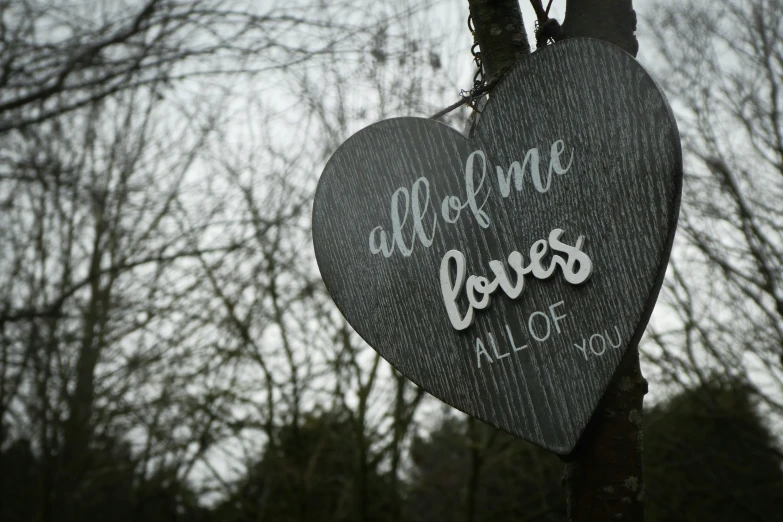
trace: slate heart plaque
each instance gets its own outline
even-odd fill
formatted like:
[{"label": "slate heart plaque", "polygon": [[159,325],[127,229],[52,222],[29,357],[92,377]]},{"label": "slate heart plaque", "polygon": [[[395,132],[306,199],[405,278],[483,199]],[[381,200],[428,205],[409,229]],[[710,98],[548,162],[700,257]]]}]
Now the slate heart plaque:
[{"label": "slate heart plaque", "polygon": [[661,90],[639,64],[621,49],[600,40],[570,39],[536,52],[507,73],[492,93],[473,135],[468,138],[446,125],[422,118],[398,118],[375,123],[352,136],[331,156],[318,185],[314,204],[313,231],[317,263],[331,296],[352,327],[400,372],[446,403],[499,428],[563,455],[572,451],[627,347],[641,338],[661,285],[677,222],[682,176],[681,146],[675,120]]}]

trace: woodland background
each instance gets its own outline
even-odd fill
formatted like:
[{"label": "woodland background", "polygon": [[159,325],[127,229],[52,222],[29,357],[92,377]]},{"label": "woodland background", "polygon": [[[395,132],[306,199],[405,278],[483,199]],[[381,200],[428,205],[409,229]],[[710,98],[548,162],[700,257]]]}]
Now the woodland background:
[{"label": "woodland background", "polygon": [[[430,0],[292,0],[282,3],[229,0],[0,0],[0,521],[402,521],[565,520],[561,462],[556,457],[446,408],[396,373],[352,332],[329,300],[315,266],[309,230],[313,191],[324,162],[341,141],[368,123],[396,115],[428,116],[456,100],[473,83],[466,3]],[[773,521],[783,513],[783,42],[783,0],[636,1],[641,62],[654,74],[671,100],[682,134],[686,174],[680,225],[664,288],[641,346],[644,372],[650,384],[644,421],[645,503],[649,521]],[[462,129],[468,110],[448,114],[444,121]],[[532,10],[521,1],[532,38]],[[562,1],[550,13],[562,19]]]}]

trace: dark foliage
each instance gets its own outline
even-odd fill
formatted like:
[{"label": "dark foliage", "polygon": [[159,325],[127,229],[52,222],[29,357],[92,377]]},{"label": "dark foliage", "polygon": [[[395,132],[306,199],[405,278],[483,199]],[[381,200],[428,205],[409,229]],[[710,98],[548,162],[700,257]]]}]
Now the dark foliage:
[{"label": "dark foliage", "polygon": [[[681,393],[650,410],[645,417],[644,465],[646,474],[644,499],[647,519],[652,522],[747,521],[777,521],[783,511],[783,456],[757,407],[753,388],[741,382],[715,379],[698,388]],[[426,439],[415,439],[411,449],[414,468],[408,499],[409,520],[504,521],[565,520],[564,492],[559,484],[563,466],[554,456],[478,422],[448,418]]]},{"label": "dark foliage", "polygon": [[248,476],[242,479],[233,495],[216,509],[214,519],[227,522],[253,521],[258,520],[328,522],[352,522],[356,521],[379,522],[388,520],[391,511],[390,482],[377,468],[364,464],[354,427],[350,420],[334,414],[306,418],[300,426],[285,426],[278,431],[275,446],[267,448],[261,460],[250,468]]},{"label": "dark foliage", "polygon": [[[37,450],[26,438],[9,442],[0,454],[0,521],[13,522],[49,519],[67,522],[87,520],[136,521],[243,521],[386,522],[391,520],[477,522],[502,520],[555,522],[565,520],[565,503],[561,483],[563,465],[554,455],[474,420],[446,417],[427,437],[415,437],[410,446],[410,472],[403,491],[402,511],[397,519],[390,478],[381,459],[360,449],[373,447],[379,438],[365,433],[347,415],[328,413],[275,429],[275,442],[237,483],[230,496],[211,509],[200,507],[195,494],[173,473],[160,471],[145,480],[127,445],[109,439],[93,445],[81,482],[66,489],[75,493],[70,498],[57,498],[57,481],[70,479],[57,473],[58,455],[50,455],[45,467]],[[648,411],[645,421],[646,512],[650,522],[692,522],[777,521],[783,510],[783,456],[757,407],[753,388],[741,382],[713,379],[701,387],[681,393]]]},{"label": "dark foliage", "polygon": [[[26,438],[11,443],[0,455],[0,519],[4,522],[24,522],[40,520],[56,520],[60,522],[73,522],[99,520],[122,522],[207,521],[208,510],[199,506],[196,497],[189,488],[172,473],[160,471],[147,480],[143,479],[127,445],[110,440],[91,450],[80,481],[62,471],[58,455],[50,455],[45,464]],[[63,485],[64,480],[72,482],[67,489]],[[62,491],[72,492],[67,498]]]},{"label": "dark foliage", "polygon": [[408,499],[408,520],[417,521],[445,520],[478,522],[499,520],[512,521],[532,520],[549,521],[563,520],[565,516],[565,503],[560,481],[562,465],[556,456],[471,418],[467,422],[448,417],[427,439],[418,438],[413,441],[411,451],[414,468]]},{"label": "dark foliage", "polygon": [[683,393],[649,412],[646,421],[645,441],[646,505],[648,520],[652,522],[681,522],[778,521],[783,513],[783,458],[764,420],[754,405],[755,391],[746,384],[733,381],[725,382],[707,381],[704,386]]}]

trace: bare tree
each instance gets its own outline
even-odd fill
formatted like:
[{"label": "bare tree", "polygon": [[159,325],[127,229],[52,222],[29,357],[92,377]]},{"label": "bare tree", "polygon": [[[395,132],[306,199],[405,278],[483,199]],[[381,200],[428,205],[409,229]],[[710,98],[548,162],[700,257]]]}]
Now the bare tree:
[{"label": "bare tree", "polygon": [[780,0],[724,1],[659,4],[647,23],[657,52],[663,60],[659,77],[674,103],[683,139],[686,169],[680,230],[663,297],[668,306],[650,331],[645,353],[665,378],[681,385],[704,384],[713,372],[749,379],[761,389],[767,407],[779,422],[783,406],[783,209],[780,204],[783,194],[783,4]]},{"label": "bare tree", "polygon": [[[183,197],[183,183],[205,133],[181,137],[177,148],[160,141],[153,123],[155,93],[137,89],[55,122],[44,129],[27,130],[12,154],[12,175],[2,184],[7,206],[2,216],[5,251],[3,266],[2,412],[4,425],[15,437],[23,436],[35,441],[49,476],[42,491],[43,518],[52,506],[78,503],[81,492],[77,488],[89,467],[91,441],[119,436],[173,407],[172,396],[184,390],[165,388],[176,385],[174,369],[182,356],[176,348],[183,334],[194,327],[192,317],[172,315],[190,289],[178,261],[199,253],[167,233],[168,221],[175,215],[177,199]],[[228,251],[232,245],[213,248]]]},{"label": "bare tree", "polygon": [[[418,9],[298,3],[263,10],[241,2],[151,0],[118,4],[95,3],[2,2],[0,14],[0,206],[0,446],[28,439],[43,469],[36,518],[77,520],[104,471],[94,454],[120,441],[129,446],[139,488],[162,472],[176,481],[210,474],[214,487],[226,489],[228,455],[236,446],[251,445],[259,431],[273,444],[276,424],[296,423],[334,380],[324,374],[334,356],[336,331],[342,329],[317,282],[309,249],[308,214],[312,178],[296,175],[322,158],[324,146],[300,145],[298,153],[266,123],[252,152],[230,149],[239,132],[225,129],[243,101],[231,94],[265,80],[262,91],[297,72],[330,56],[345,60],[358,50],[378,48],[379,27],[393,27]],[[411,417],[403,407],[398,419]]]},{"label": "bare tree", "polygon": [[259,73],[300,63],[323,53],[343,53],[361,48],[378,18],[366,16],[367,12],[355,5],[346,15],[347,5],[295,2],[283,7],[258,7],[253,2],[204,0],[143,0],[117,3],[91,2],[56,2],[49,0],[23,0],[0,3],[0,89],[0,133],[43,122],[58,115],[84,107],[120,92],[154,84],[171,88],[185,78],[235,74]]},{"label": "bare tree", "polygon": [[[425,36],[410,27],[427,19],[419,17],[408,20],[405,32],[392,25],[379,25],[366,55],[353,63],[335,55],[313,60],[318,66],[290,71],[289,89],[308,115],[298,122],[310,137],[276,146],[271,131],[258,131],[256,155],[243,146],[231,152],[229,162],[224,149],[219,167],[238,204],[241,220],[232,222],[220,235],[235,237],[249,247],[206,268],[223,306],[217,313],[233,352],[242,355],[247,372],[242,386],[256,387],[256,397],[263,397],[253,410],[247,409],[248,433],[254,428],[264,442],[264,456],[280,450],[279,434],[298,436],[302,423],[325,411],[347,421],[337,427],[349,430],[354,472],[348,485],[356,504],[352,510],[365,520],[373,500],[369,479],[386,466],[394,501],[392,519],[399,520],[405,452],[417,409],[425,395],[390,367],[352,331],[333,306],[317,274],[310,236],[310,208],[315,181],[326,157],[362,123],[400,114],[430,114],[430,90],[440,91],[447,82],[431,75],[440,69],[438,54],[443,44],[429,28]],[[260,451],[248,444],[246,466],[253,466]],[[265,167],[275,173],[260,185],[258,174]],[[235,277],[238,283],[228,292],[220,286]],[[321,453],[312,451],[313,467]]]}]

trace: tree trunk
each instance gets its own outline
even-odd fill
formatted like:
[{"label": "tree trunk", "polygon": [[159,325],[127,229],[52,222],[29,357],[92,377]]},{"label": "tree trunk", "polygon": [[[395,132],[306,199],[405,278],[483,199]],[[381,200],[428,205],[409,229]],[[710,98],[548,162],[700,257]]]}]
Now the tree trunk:
[{"label": "tree trunk", "polygon": [[523,59],[530,54],[530,47],[525,30],[518,0],[469,0],[471,16],[475,30],[475,37],[480,49],[482,62],[487,79],[490,80],[501,75],[518,61]]},{"label": "tree trunk", "polygon": [[[641,373],[636,338],[629,347],[588,426],[572,454],[565,458],[564,485],[566,489],[569,521],[580,522],[607,520],[643,521],[642,432],[642,403],[647,390],[647,383]],[[514,63],[529,54],[529,46],[517,0],[469,0],[476,36],[488,80],[501,75]],[[636,16],[631,0],[567,0],[565,20],[562,25],[564,37],[587,37],[607,40],[635,56],[639,50],[635,34]]]},{"label": "tree trunk", "polygon": [[566,462],[564,481],[566,490],[569,522],[588,522],[613,519],[640,522],[644,520],[643,499],[642,450],[642,403],[647,390],[647,383],[641,374],[638,348],[634,344],[626,352],[595,413],[572,454],[562,460]]}]

